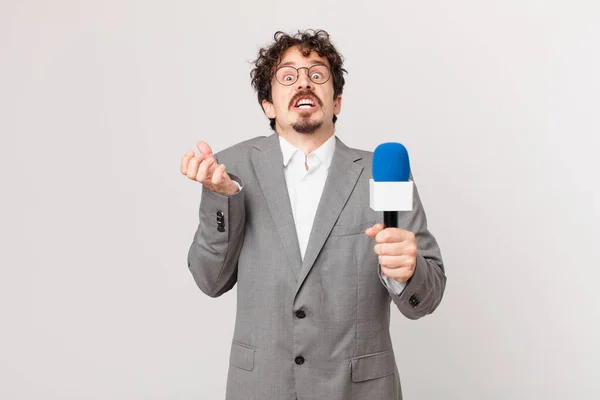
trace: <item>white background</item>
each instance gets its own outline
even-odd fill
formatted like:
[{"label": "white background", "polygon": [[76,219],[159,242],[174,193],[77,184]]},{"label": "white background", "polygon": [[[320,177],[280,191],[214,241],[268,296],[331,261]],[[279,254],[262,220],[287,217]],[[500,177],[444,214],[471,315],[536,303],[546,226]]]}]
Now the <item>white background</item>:
[{"label": "white background", "polygon": [[272,133],[249,84],[250,65],[259,47],[269,44],[275,30],[326,28],[346,61],[347,81],[336,133],[349,146],[372,150],[384,141],[401,141],[409,149],[413,171],[434,234],[440,243],[449,281],[443,302],[434,314],[418,321],[405,320],[395,308],[391,328],[406,399],[596,399],[598,395],[600,272],[597,241],[600,237],[598,159],[600,94],[599,7],[595,1],[504,0],[316,2],[244,1],[0,1],[1,260],[0,293],[0,398],[5,399],[223,399],[235,313],[236,289],[215,300],[199,292],[187,268],[186,255],[197,225],[200,186],[179,174],[180,157],[202,139],[216,151],[246,139]]}]

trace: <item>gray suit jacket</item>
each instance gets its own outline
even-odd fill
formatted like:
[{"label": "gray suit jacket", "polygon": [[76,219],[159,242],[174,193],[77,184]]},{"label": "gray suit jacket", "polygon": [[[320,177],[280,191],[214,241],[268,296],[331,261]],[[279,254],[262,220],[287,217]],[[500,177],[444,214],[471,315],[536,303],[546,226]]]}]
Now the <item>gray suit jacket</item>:
[{"label": "gray suit jacket", "polygon": [[237,310],[234,334],[231,346],[226,398],[230,400],[252,399],[257,400],[317,399],[338,400],[398,400],[403,398],[389,330],[391,300],[407,318],[416,319],[433,312],[442,299],[446,280],[439,247],[427,228],[425,214],[415,189],[414,211],[401,213],[399,226],[416,234],[418,253],[416,271],[401,295],[397,295],[384,284],[373,247],[375,242],[364,233],[367,228],[382,220],[382,214],[369,208],[369,187],[372,153],[349,148],[337,139],[335,152],[314,222],[304,260],[301,256],[284,175],[282,156],[277,133],[267,137],[255,138],[226,149],[215,156],[244,188],[238,194],[230,196],[216,194],[203,187],[200,209],[200,222],[188,255],[188,266],[199,288],[210,297],[220,296],[237,284]]}]

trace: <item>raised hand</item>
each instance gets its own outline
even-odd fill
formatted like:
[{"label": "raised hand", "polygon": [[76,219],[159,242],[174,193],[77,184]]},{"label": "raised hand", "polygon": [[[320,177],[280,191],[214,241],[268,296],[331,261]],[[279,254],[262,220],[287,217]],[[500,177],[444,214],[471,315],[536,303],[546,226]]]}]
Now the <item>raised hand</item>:
[{"label": "raised hand", "polygon": [[239,192],[239,187],[229,176],[226,171],[226,165],[217,163],[210,147],[206,142],[201,141],[197,143],[199,153],[197,156],[192,149],[184,155],[181,160],[181,173],[191,179],[200,183],[210,190],[217,193],[230,195]]}]

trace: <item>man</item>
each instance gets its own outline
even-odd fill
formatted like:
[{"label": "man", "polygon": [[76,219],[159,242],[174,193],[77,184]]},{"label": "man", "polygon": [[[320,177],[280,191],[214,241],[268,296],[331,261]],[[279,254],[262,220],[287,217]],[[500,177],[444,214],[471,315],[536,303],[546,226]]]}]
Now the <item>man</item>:
[{"label": "man", "polygon": [[188,255],[188,265],[197,284],[203,292],[212,297],[220,296],[238,283],[237,311],[227,384],[227,399],[280,400],[284,399],[371,400],[401,399],[401,389],[389,329],[391,300],[407,318],[416,319],[433,312],[442,299],[446,279],[438,245],[427,228],[425,214],[416,191],[413,212],[400,213],[399,228],[382,228],[382,214],[369,208],[369,187],[372,153],[349,148],[334,135],[334,125],[342,106],[343,74],[342,59],[324,31],[307,31],[291,36],[278,31],[272,46],[260,50],[251,75],[261,106],[275,133],[271,136],[254,138],[214,154],[206,142],[198,142],[199,155],[191,151],[182,157],[181,173],[203,185],[200,209],[200,222]]}]

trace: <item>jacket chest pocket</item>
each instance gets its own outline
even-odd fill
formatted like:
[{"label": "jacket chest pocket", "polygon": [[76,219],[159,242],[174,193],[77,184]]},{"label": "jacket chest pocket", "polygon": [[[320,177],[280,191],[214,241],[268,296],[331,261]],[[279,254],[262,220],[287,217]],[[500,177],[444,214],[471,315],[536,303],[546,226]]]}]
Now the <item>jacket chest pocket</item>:
[{"label": "jacket chest pocket", "polygon": [[366,230],[375,224],[375,220],[369,220],[371,221],[360,222],[362,223],[345,224],[335,225],[329,235],[335,237],[338,236],[345,236],[359,234],[365,234]]}]

